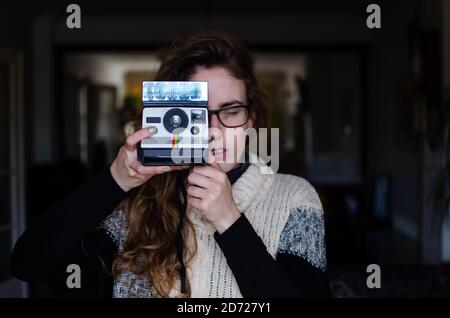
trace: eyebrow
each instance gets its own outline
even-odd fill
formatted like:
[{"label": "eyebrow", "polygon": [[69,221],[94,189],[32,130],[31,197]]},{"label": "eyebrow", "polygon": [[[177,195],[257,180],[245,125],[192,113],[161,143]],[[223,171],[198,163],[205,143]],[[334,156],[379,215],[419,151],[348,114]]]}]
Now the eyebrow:
[{"label": "eyebrow", "polygon": [[234,100],[230,101],[223,103],[218,107],[221,108],[222,108],[230,106],[239,105],[243,105],[245,104],[241,101],[237,100]]}]

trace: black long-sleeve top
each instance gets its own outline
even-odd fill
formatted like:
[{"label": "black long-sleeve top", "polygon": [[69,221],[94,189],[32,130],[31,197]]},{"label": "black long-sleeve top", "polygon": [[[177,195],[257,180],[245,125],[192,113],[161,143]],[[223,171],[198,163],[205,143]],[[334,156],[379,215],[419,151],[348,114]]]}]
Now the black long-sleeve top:
[{"label": "black long-sleeve top", "polygon": [[[49,209],[34,221],[21,236],[15,246],[10,259],[11,274],[19,279],[32,283],[60,284],[64,290],[68,276],[67,268],[68,264],[80,264],[81,270],[83,296],[112,297],[113,278],[111,272],[112,263],[117,253],[117,247],[106,231],[98,226],[128,194],[119,187],[112,177],[109,165],[89,179],[68,196]],[[245,216],[241,216],[233,225],[220,235],[216,232],[213,236],[221,249],[244,297],[330,297],[330,292],[327,273],[313,265],[302,257],[288,253],[278,252],[276,260],[269,254],[263,242]],[[242,174],[241,169],[231,171],[228,175],[232,183]]]}]

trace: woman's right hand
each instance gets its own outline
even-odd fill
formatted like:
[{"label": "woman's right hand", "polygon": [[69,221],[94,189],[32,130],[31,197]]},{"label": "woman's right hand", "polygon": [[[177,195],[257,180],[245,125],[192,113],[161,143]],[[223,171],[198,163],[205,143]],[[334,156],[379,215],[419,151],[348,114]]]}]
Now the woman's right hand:
[{"label": "woman's right hand", "polygon": [[139,130],[128,136],[125,144],[120,149],[117,156],[111,165],[110,170],[113,178],[116,182],[124,191],[128,191],[133,188],[137,187],[144,183],[154,175],[176,170],[181,170],[189,168],[188,166],[143,166],[138,159],[137,148],[139,141],[152,136],[155,132],[154,127],[147,127]]}]

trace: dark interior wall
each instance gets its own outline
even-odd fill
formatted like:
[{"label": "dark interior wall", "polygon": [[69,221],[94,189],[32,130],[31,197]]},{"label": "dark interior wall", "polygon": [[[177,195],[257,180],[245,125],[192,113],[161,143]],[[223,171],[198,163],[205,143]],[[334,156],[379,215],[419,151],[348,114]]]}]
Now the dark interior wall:
[{"label": "dark interior wall", "polygon": [[[367,155],[369,175],[373,177],[380,175],[390,176],[392,193],[391,208],[393,226],[403,238],[417,242],[409,258],[399,259],[395,251],[398,247],[393,247],[393,261],[403,263],[407,263],[419,260],[424,263],[438,262],[441,258],[441,229],[434,223],[429,191],[432,186],[432,179],[428,177],[430,164],[426,162],[426,149],[423,127],[423,114],[417,119],[417,111],[408,99],[413,94],[421,94],[414,87],[412,64],[408,34],[411,30],[411,24],[415,19],[425,33],[436,34],[440,28],[440,1],[418,3],[414,6],[406,6],[401,10],[383,14],[383,29],[373,34],[367,64],[367,106],[366,110],[367,126]],[[433,80],[438,86],[440,81],[439,74]],[[414,134],[412,139],[405,138],[405,134]],[[437,60],[440,55],[437,50],[435,57]],[[418,34],[411,37],[423,36]]]},{"label": "dark interior wall", "polygon": [[372,33],[371,44],[367,59],[367,105],[366,109],[367,159],[368,176],[372,179],[380,175],[386,175],[390,181],[392,199],[388,210],[390,220],[397,231],[411,240],[417,241],[410,259],[396,261],[403,262],[410,262],[416,260],[418,256],[420,197],[420,149],[403,142],[401,138],[401,129],[411,117],[400,109],[402,89],[408,84],[410,74],[409,69],[408,40],[407,36],[408,26],[416,13],[416,8],[408,7],[404,10],[395,12],[384,12],[383,17],[383,28],[378,32]]},{"label": "dark interior wall", "polygon": [[309,164],[307,178],[314,184],[332,184],[359,187],[363,185],[361,156],[362,158],[361,113],[363,105],[362,64],[364,52],[359,49],[350,49],[340,52],[312,52],[308,59],[307,81],[310,88],[309,101],[312,115],[313,137],[313,158]]},{"label": "dark interior wall", "polygon": [[[24,97],[24,105],[25,116],[32,111],[31,105],[32,97],[28,90],[33,86],[33,81],[31,77],[32,71],[32,53],[33,43],[32,22],[35,18],[36,14],[33,10],[16,10],[10,6],[5,2],[0,2],[0,47],[22,50],[23,66],[23,75],[25,96]],[[27,158],[26,162],[31,162],[32,158],[32,153],[26,147],[25,154]],[[28,138],[31,134],[31,129],[27,126],[26,140],[30,140]]]},{"label": "dark interior wall", "polygon": [[[442,34],[441,36],[443,44],[443,62],[443,75],[443,87],[450,91],[450,2],[444,1],[441,8],[442,10]],[[442,260],[449,262],[450,260],[450,224],[448,223],[443,227],[442,244]],[[434,162],[440,162],[442,165],[442,160],[438,160],[441,159],[435,155],[434,158]],[[426,212],[425,208],[423,212]]]},{"label": "dark interior wall", "polygon": [[[386,174],[392,178],[392,213],[394,217],[394,226],[404,235],[413,240],[419,240],[421,177],[421,150],[400,145],[397,139],[399,122],[402,118],[398,111],[400,92],[403,83],[407,83],[409,74],[407,31],[408,24],[415,15],[424,14],[423,6],[428,7],[428,3],[441,3],[437,1],[379,1],[382,8],[382,30],[368,30],[365,25],[365,4],[359,1],[351,1],[339,5],[329,1],[320,1],[315,6],[309,2],[290,9],[288,2],[271,9],[270,5],[262,5],[257,8],[249,4],[242,10],[233,11],[212,1],[199,3],[190,8],[181,1],[173,14],[170,9],[146,7],[148,14],[137,7],[120,11],[121,4],[107,5],[80,1],[83,16],[81,30],[68,30],[65,26],[65,3],[43,5],[32,4],[21,9],[19,4],[0,10],[0,45],[22,48],[25,54],[25,107],[28,165],[57,159],[57,125],[54,111],[56,107],[55,45],[91,46],[132,44],[136,46],[152,43],[166,43],[181,34],[207,28],[224,29],[233,33],[253,46],[293,47],[362,45],[367,47],[366,72],[365,142],[366,174],[368,181],[379,174]],[[436,11],[436,5],[429,5]]]}]

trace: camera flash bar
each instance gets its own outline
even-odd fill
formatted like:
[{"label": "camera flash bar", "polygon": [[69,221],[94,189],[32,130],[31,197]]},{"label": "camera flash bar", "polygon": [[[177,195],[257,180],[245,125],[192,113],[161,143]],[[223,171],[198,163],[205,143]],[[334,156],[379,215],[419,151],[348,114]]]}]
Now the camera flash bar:
[{"label": "camera flash bar", "polygon": [[191,105],[207,106],[208,102],[208,82],[166,81],[144,81],[142,88],[142,99],[144,106],[167,104],[183,104],[187,103]]}]

